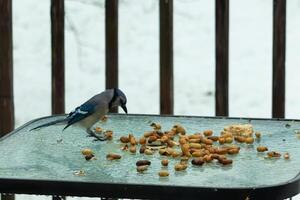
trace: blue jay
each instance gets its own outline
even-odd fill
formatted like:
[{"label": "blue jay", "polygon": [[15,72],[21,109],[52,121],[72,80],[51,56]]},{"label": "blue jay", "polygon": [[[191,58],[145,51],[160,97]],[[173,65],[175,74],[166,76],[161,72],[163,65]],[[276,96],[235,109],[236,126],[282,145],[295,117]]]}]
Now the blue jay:
[{"label": "blue jay", "polygon": [[101,93],[94,96],[83,104],[75,109],[75,110],[71,112],[63,119],[53,121],[36,127],[30,130],[33,130],[41,128],[60,123],[67,123],[63,130],[67,128],[72,125],[78,125],[84,128],[89,135],[96,138],[96,140],[100,140],[102,141],[107,138],[99,136],[90,128],[97,122],[98,122],[101,117],[108,113],[108,112],[112,107],[121,106],[125,113],[127,113],[126,102],[127,104],[127,99],[124,93],[119,89],[115,88],[106,90]]}]

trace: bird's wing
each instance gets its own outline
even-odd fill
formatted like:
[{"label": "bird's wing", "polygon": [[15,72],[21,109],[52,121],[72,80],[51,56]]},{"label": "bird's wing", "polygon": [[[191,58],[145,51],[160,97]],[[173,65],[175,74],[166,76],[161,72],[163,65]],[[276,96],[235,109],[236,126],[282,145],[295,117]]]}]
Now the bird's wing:
[{"label": "bird's wing", "polygon": [[81,105],[81,106],[76,108],[74,111],[70,112],[67,118],[68,119],[68,123],[64,129],[65,129],[71,125],[91,115],[95,112],[95,108],[96,108],[95,104],[93,103],[86,102],[85,104]]}]

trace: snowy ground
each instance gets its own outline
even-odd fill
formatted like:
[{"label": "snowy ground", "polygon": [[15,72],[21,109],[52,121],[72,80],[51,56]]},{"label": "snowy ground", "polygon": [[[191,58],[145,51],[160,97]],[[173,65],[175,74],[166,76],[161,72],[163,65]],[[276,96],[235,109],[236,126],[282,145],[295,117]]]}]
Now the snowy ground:
[{"label": "snowy ground", "polygon": [[[272,22],[272,0],[230,0],[230,7],[230,116],[257,117],[271,117]],[[214,16],[214,1],[204,0],[175,0],[174,32],[175,98],[175,114],[213,116],[214,112]],[[16,123],[17,127],[32,119],[50,114],[50,17],[49,12],[50,0],[13,0],[14,17],[14,74]],[[146,113],[157,114],[159,110],[158,82],[159,78],[158,36],[158,0],[152,0],[142,1],[138,0],[120,0],[119,22],[120,68],[120,87],[128,96],[128,109],[130,113]],[[68,112],[94,94],[105,89],[104,70],[104,0],[66,0],[66,111]],[[287,38],[286,73],[287,77],[286,90],[286,118],[300,118],[299,90],[300,86],[298,79],[300,58],[298,54],[300,43],[300,0],[289,0],[287,7]],[[18,196],[18,199],[48,199],[51,197],[32,197]]]}]

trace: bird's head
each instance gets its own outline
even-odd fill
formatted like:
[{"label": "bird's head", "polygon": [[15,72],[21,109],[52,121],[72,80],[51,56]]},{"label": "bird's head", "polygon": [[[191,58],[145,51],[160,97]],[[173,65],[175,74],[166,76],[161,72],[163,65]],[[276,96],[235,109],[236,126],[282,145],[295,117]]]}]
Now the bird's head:
[{"label": "bird's head", "polygon": [[123,112],[127,113],[127,106],[126,108],[127,99],[125,95],[120,89],[114,88],[113,91],[112,99],[110,100],[109,105],[109,109],[113,108],[111,107],[121,106],[121,108],[125,111]]}]

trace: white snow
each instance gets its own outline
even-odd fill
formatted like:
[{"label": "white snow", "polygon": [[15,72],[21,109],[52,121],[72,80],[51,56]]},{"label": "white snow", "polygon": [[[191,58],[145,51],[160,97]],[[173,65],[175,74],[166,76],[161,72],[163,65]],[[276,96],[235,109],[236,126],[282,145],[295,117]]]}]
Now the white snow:
[{"label": "white snow", "polygon": [[[230,81],[229,90],[230,116],[249,117],[271,117],[272,55],[272,0],[230,0]],[[214,90],[215,56],[214,49],[215,45],[214,36],[214,1],[206,0],[174,0],[174,55],[175,115],[191,115],[214,116]],[[13,0],[14,59],[14,87],[16,122],[17,127],[32,119],[51,114],[51,76],[50,9],[50,0]],[[159,103],[158,6],[158,0],[120,0],[119,21],[119,45],[120,87],[128,96],[128,109],[130,113],[144,113],[159,114]],[[79,104],[105,88],[104,65],[104,0],[66,0],[66,29],[65,33],[66,47],[66,112],[70,111]],[[300,83],[298,79],[300,58],[299,53],[300,39],[300,2],[296,0],[288,0],[287,5],[287,18],[286,91],[286,118],[300,118],[300,104],[298,103]],[[50,197],[18,195],[16,199],[50,199]]]}]

